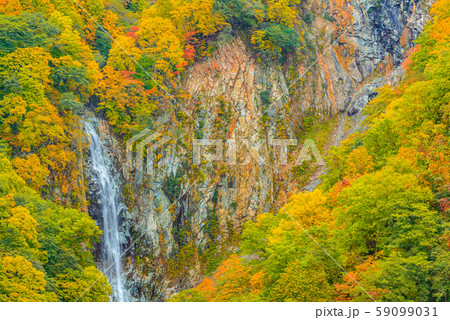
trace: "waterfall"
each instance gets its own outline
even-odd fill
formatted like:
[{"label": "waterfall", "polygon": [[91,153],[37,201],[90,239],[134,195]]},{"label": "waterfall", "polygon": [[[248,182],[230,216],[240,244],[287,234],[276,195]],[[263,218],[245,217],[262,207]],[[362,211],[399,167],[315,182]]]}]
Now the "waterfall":
[{"label": "waterfall", "polygon": [[119,219],[120,213],[124,206],[120,200],[120,191],[115,182],[105,160],[105,151],[102,143],[92,124],[85,122],[85,129],[90,141],[90,150],[92,166],[92,174],[94,181],[98,188],[98,201],[102,216],[103,224],[103,234],[101,244],[101,248],[102,270],[108,279],[113,291],[111,301],[128,301],[124,291],[121,276],[121,249],[119,235]]}]

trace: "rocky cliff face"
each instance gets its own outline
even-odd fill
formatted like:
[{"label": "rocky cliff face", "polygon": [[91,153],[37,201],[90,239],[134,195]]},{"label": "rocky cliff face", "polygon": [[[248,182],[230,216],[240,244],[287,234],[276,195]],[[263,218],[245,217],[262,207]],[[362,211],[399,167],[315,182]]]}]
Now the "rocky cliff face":
[{"label": "rocky cliff face", "polygon": [[[135,142],[136,152],[148,145],[151,151],[142,155],[143,162],[133,169],[122,184],[126,202],[129,210],[122,218],[122,229],[130,249],[125,255],[124,268],[128,281],[126,285],[135,300],[162,300],[179,290],[196,284],[201,276],[199,253],[213,246],[234,250],[233,244],[226,241],[240,230],[244,222],[267,210],[276,210],[287,201],[289,195],[304,188],[310,189],[316,185],[318,173],[324,170],[311,161],[300,179],[294,166],[303,141],[289,147],[286,164],[282,160],[282,148],[274,145],[274,139],[300,139],[305,137],[306,119],[329,121],[334,124],[327,142],[318,148],[322,150],[338,142],[357,127],[362,118],[360,111],[375,94],[374,90],[386,83],[395,83],[403,74],[398,67],[422,29],[427,19],[427,6],[423,1],[401,0],[351,1],[339,0],[312,0],[302,4],[299,11],[313,13],[303,35],[305,49],[288,57],[284,63],[261,61],[248,45],[237,37],[221,47],[210,57],[192,65],[183,77],[180,87],[186,98],[181,104],[181,110],[187,111],[184,117],[178,113],[165,112],[156,120],[154,129]],[[115,168],[127,170],[125,151],[104,126],[104,138],[108,143]],[[218,161],[207,161],[205,155],[215,154],[217,146],[200,146],[201,164],[196,165],[193,156],[194,139],[209,139],[223,148],[222,159]],[[151,134],[159,133],[146,141]],[[191,246],[194,250],[182,250]]]},{"label": "rocky cliff face", "polygon": [[302,78],[305,82],[300,87],[298,97],[302,96],[302,110],[309,108],[325,108],[335,113],[347,112],[352,115],[362,108],[367,99],[354,99],[355,94],[361,95],[361,91],[367,91],[367,95],[379,85],[372,86],[369,90],[363,86],[372,84],[375,79],[381,79],[387,76],[399,65],[413,45],[413,41],[422,30],[427,18],[427,7],[424,1],[377,0],[373,1],[340,1],[325,2],[315,1],[305,6],[307,10],[315,11],[317,15],[311,26],[311,32],[306,36],[315,43],[315,48],[325,47],[321,53],[317,51],[318,58],[317,65],[312,68],[308,69],[308,62],[298,66],[298,70],[309,70]]}]

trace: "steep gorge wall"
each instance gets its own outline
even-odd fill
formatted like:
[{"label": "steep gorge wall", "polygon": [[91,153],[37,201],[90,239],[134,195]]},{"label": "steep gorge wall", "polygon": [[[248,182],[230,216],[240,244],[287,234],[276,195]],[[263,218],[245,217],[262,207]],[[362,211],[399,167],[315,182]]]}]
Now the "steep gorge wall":
[{"label": "steep gorge wall", "polygon": [[[427,4],[423,1],[406,1],[396,0],[370,1],[344,1],[340,0],[327,2],[315,1],[309,4],[308,9],[316,12],[316,18],[312,24],[312,32],[307,36],[316,43],[315,48],[325,47],[326,48],[319,56],[317,69],[312,67],[311,74],[313,81],[305,74],[305,82],[298,90],[303,109],[326,107],[334,112],[343,112],[356,113],[355,107],[361,109],[362,105],[353,106],[355,94],[365,86],[373,83],[375,79],[386,77],[401,63],[413,45],[413,40],[420,34],[427,20]],[[331,22],[322,17],[329,17],[330,13],[335,20]],[[302,70],[306,70],[308,63],[298,66]],[[316,98],[319,97],[319,105]]]}]

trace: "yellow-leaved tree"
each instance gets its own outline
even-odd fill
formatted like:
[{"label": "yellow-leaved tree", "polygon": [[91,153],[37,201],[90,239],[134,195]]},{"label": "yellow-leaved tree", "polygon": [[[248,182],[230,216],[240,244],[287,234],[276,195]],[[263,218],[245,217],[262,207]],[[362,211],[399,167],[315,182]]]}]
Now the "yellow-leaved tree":
[{"label": "yellow-leaved tree", "polygon": [[56,293],[46,293],[46,281],[44,278],[44,273],[34,268],[30,262],[21,256],[4,256],[0,262],[0,301],[7,301],[22,302],[27,301],[32,302],[57,301]]},{"label": "yellow-leaved tree", "polygon": [[31,187],[38,190],[40,188],[45,185],[49,172],[48,168],[42,164],[38,156],[34,154],[30,154],[23,158],[18,157],[14,158],[12,162],[14,167],[16,171],[27,183]]},{"label": "yellow-leaved tree", "polygon": [[296,16],[298,11],[296,10],[295,5],[300,3],[302,0],[268,0],[267,3],[268,7],[268,11],[267,15],[269,20],[272,22],[279,23],[291,27],[293,27]]},{"label": "yellow-leaved tree", "polygon": [[143,53],[156,59],[155,68],[165,73],[172,67],[185,65],[185,61],[183,57],[184,53],[183,45],[175,26],[170,19],[161,17],[152,17],[145,16],[140,20],[139,30],[137,33],[138,39],[138,43],[142,49]]}]

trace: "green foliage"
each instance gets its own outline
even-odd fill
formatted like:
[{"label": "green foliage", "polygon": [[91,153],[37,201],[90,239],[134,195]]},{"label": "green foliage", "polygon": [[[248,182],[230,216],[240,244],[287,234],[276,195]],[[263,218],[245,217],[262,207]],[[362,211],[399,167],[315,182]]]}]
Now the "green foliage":
[{"label": "green foliage", "polygon": [[108,58],[110,49],[111,49],[111,39],[104,31],[99,28],[97,28],[96,33],[96,38],[95,42],[93,46],[105,59],[105,60]]},{"label": "green foliage", "polygon": [[53,68],[52,72],[51,77],[55,84],[55,87],[62,93],[64,93],[71,89],[76,92],[80,87],[84,86],[86,87],[90,85],[89,80],[87,77],[87,71],[85,66],[63,65]]},{"label": "green foliage", "polygon": [[144,70],[149,70],[155,66],[156,60],[155,58],[147,55],[142,55],[139,59],[139,64],[143,67],[141,68],[137,68],[136,71],[136,76],[135,74],[133,78],[141,80],[144,84],[144,89],[148,90],[152,89],[156,84],[153,80],[149,78],[147,74]]},{"label": "green foliage", "polygon": [[192,262],[197,257],[198,253],[195,244],[189,243],[181,248],[179,252],[173,259],[169,261],[168,267],[169,275],[175,278],[184,278],[188,275]]},{"label": "green foliage", "polygon": [[[95,268],[91,251],[94,243],[100,239],[101,231],[87,214],[74,209],[65,208],[43,199],[33,190],[27,187],[24,182],[14,171],[8,158],[3,152],[0,157],[0,254],[3,258],[0,264],[2,270],[0,278],[0,301],[54,301],[58,299],[64,301],[74,301],[98,278],[98,283],[88,292],[82,301],[108,301],[111,290],[105,277]],[[58,283],[58,288],[51,284]]]},{"label": "green foliage", "polygon": [[131,10],[132,12],[139,13],[150,6],[149,2],[145,0],[130,0],[128,1],[127,2],[127,9]]},{"label": "green foliage", "polygon": [[256,253],[259,255],[266,256],[267,253],[266,250],[268,246],[268,240],[267,235],[274,227],[278,225],[281,216],[275,216],[271,214],[267,213],[257,216],[257,223],[253,222],[252,220],[248,220],[245,225],[242,235],[241,248],[242,253],[247,254]]},{"label": "green foliage", "polygon": [[313,301],[322,301],[326,302],[332,300],[334,290],[332,286],[328,281],[326,272],[319,265],[315,268],[305,268],[300,261],[294,261],[287,266],[286,270],[277,281],[270,293],[270,301],[300,301],[304,302]]},{"label": "green foliage", "polygon": [[209,237],[211,240],[215,240],[219,233],[219,217],[217,213],[215,211],[211,212],[208,209],[207,220],[205,227],[205,232]]},{"label": "green foliage", "polygon": [[272,59],[282,60],[286,55],[296,49],[299,45],[297,32],[289,27],[281,24],[267,23],[259,30],[255,31],[250,41],[255,45],[255,49],[261,53]]},{"label": "green foliage", "polygon": [[210,241],[208,247],[204,250],[199,250],[199,258],[201,263],[204,268],[204,273],[205,275],[209,275],[213,273],[217,268],[220,264],[221,260],[220,254],[216,243]]},{"label": "green foliage", "polygon": [[[84,112],[84,104],[91,103],[123,137],[130,135],[149,125],[155,110],[168,106],[165,91],[175,92],[183,69],[198,58],[211,53],[211,40],[217,37],[218,45],[229,43],[234,36],[241,36],[247,45],[253,43],[258,59],[283,59],[299,50],[305,53],[315,48],[303,32],[314,20],[314,14],[306,11],[298,18],[298,0],[251,1],[247,0],[160,0],[149,6],[148,1],[132,0],[125,4],[141,18],[127,33],[116,15],[106,10],[102,0],[87,0],[82,4],[145,69],[136,68],[110,38],[81,12],[76,4],[62,0],[45,1],[4,1],[0,10],[0,172],[0,301],[75,301],[108,301],[111,290],[106,279],[95,267],[91,250],[102,234],[88,214],[77,209],[81,192],[76,153],[78,132],[76,115]],[[448,219],[450,174],[449,128],[450,54],[448,43],[449,0],[440,0],[431,7],[433,21],[428,24],[403,65],[407,72],[405,80],[396,88],[383,87],[367,108],[366,131],[352,135],[338,147],[330,150],[327,159],[329,169],[320,190],[296,194],[278,213],[265,213],[245,223],[239,254],[220,262],[227,254],[226,246],[237,248],[229,238],[219,244],[218,192],[214,194],[205,225],[207,247],[201,251],[196,245],[189,220],[181,221],[175,235],[181,251],[168,262],[169,277],[182,287],[191,275],[193,261],[210,275],[196,287],[176,296],[177,301],[366,301],[371,299],[355,282],[355,278],[378,301],[448,301],[450,293],[448,264],[450,236]],[[177,199],[181,187],[180,176],[168,176],[162,189],[171,202]],[[218,116],[228,124],[232,118],[232,108],[221,102]],[[315,115],[306,114],[299,130],[305,132],[313,129]],[[194,132],[197,138],[203,137],[206,121],[199,114],[199,125]],[[264,107],[270,105],[270,91],[262,91],[260,98]],[[322,249],[326,251],[351,273],[345,275]],[[228,220],[230,238],[235,239],[235,231]],[[309,169],[304,166],[297,169],[305,174]],[[231,202],[231,210],[237,210],[237,202]],[[205,172],[199,171],[202,181],[206,179]],[[335,18],[325,15],[325,19],[333,22]],[[152,77],[165,88],[156,86]],[[180,101],[188,97],[180,93]]]},{"label": "green foliage", "polygon": [[302,18],[305,22],[305,23],[309,25],[310,24],[314,21],[315,18],[313,13],[309,12],[310,11],[305,11],[303,15],[302,14]]},{"label": "green foliage", "polygon": [[10,53],[19,48],[35,47],[38,46],[43,47],[49,50],[53,50],[53,39],[51,39],[62,32],[58,27],[48,22],[42,14],[31,14],[27,12],[23,12],[20,16],[14,16],[0,15],[0,56]]},{"label": "green foliage", "polygon": [[83,107],[83,104],[79,102],[75,96],[70,92],[66,92],[68,93],[62,93],[61,96],[58,106],[60,110],[67,111],[72,111],[73,113],[77,113],[77,114],[81,112]]},{"label": "green foliage", "polygon": [[384,162],[386,158],[396,154],[400,146],[400,137],[396,130],[395,124],[389,119],[385,119],[380,122],[368,130],[366,135],[364,139],[364,145],[377,162]]},{"label": "green foliage", "polygon": [[73,142],[73,136],[75,132],[73,115],[82,113],[99,75],[99,71],[92,51],[81,37],[78,31],[73,28],[74,22],[67,16],[53,9],[52,4],[45,8],[33,3],[27,3],[27,10],[32,12],[22,12],[18,15],[0,15],[0,39],[2,51],[0,53],[0,132],[3,139],[13,147],[13,164],[18,173],[30,186],[58,202],[66,203],[81,200],[81,190],[77,188],[79,181]]},{"label": "green foliage", "polygon": [[164,194],[168,197],[171,203],[173,203],[180,196],[181,186],[181,182],[180,178],[182,177],[182,173],[181,170],[177,170],[177,172],[175,176],[169,175],[166,179],[163,189]]},{"label": "green foliage", "polygon": [[293,8],[298,1],[270,1],[266,2],[260,1],[236,0],[229,1],[221,0],[216,0],[214,6],[217,11],[221,14],[235,31],[241,32],[245,35],[252,34],[251,39],[251,43],[255,45],[255,49],[261,54],[263,54],[268,58],[282,60],[285,55],[294,51],[299,46],[298,35],[293,28],[296,12]]},{"label": "green foliage", "polygon": [[285,54],[295,49],[298,45],[298,35],[294,30],[287,26],[274,24],[270,24],[266,27],[262,28],[262,30],[267,32],[268,40],[277,47],[281,48],[281,52]]},{"label": "green foliage", "polygon": [[324,19],[330,22],[334,22],[335,20],[334,18],[327,13],[325,13],[323,17]]},{"label": "green foliage", "polygon": [[256,25],[257,21],[257,17],[261,16],[265,14],[266,8],[261,1],[235,0],[215,0],[214,3],[214,9],[218,11],[221,15],[225,17],[226,21],[231,25],[234,30],[243,30],[247,29]]},{"label": "green foliage", "polygon": [[109,302],[112,291],[105,276],[100,273],[95,267],[92,266],[85,268],[81,271],[68,269],[63,273],[59,274],[57,278],[58,295],[62,301],[73,302],[73,301],[86,302]]},{"label": "green foliage", "polygon": [[217,42],[219,46],[224,46],[230,42],[233,38],[233,32],[231,27],[229,26],[225,26],[219,33],[218,35]]},{"label": "green foliage", "polygon": [[261,101],[263,105],[268,106],[271,104],[270,93],[270,91],[269,90],[265,90],[260,93],[260,95]]},{"label": "green foliage", "polygon": [[401,250],[410,255],[426,252],[436,245],[438,220],[436,216],[430,209],[430,204],[433,198],[433,194],[428,188],[419,186],[417,178],[413,175],[396,173],[391,167],[386,167],[375,173],[366,175],[356,180],[352,185],[341,192],[337,199],[338,205],[335,210],[338,225],[346,226],[340,233],[340,247],[344,250],[357,251],[358,255],[373,254],[382,250],[386,253]]}]

